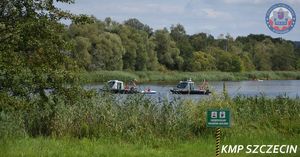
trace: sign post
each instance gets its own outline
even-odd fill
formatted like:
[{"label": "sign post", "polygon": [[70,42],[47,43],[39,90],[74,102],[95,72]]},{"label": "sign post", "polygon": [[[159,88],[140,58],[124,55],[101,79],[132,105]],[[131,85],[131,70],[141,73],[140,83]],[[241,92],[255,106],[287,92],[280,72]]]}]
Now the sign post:
[{"label": "sign post", "polygon": [[223,109],[219,109],[213,110],[214,109],[211,109],[207,110],[207,117],[206,126],[209,127],[216,128],[216,135],[215,133],[216,139],[216,157],[219,157],[220,155],[220,150],[221,132],[221,127],[225,128],[229,128],[230,126],[230,111],[228,110]]}]

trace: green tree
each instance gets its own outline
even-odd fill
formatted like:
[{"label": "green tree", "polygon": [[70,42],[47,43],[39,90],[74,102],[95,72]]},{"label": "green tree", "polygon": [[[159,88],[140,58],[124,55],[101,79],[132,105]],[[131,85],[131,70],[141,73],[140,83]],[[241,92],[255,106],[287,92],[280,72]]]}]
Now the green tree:
[{"label": "green tree", "polygon": [[71,53],[72,58],[76,61],[79,67],[84,68],[87,70],[92,70],[93,66],[95,69],[95,67],[92,63],[93,58],[92,51],[92,47],[96,47],[95,46],[99,39],[99,35],[105,32],[105,24],[102,22],[94,18],[95,23],[79,24],[73,23],[69,26],[67,35],[67,39],[72,43],[73,47]]},{"label": "green tree", "polygon": [[239,55],[242,61],[243,66],[245,71],[251,71],[255,70],[255,66],[253,64],[251,59],[250,58],[250,54],[248,52],[244,52],[240,54]]},{"label": "green tree", "polygon": [[209,50],[208,53],[212,55],[216,60],[216,65],[218,70],[222,71],[231,72],[239,72],[244,70],[242,59],[237,55],[233,53],[229,52],[227,52],[219,48],[215,47],[209,47],[208,50]]},{"label": "green tree", "polygon": [[152,35],[153,33],[152,28],[151,28],[147,25],[144,24],[137,19],[136,18],[132,18],[127,20],[124,22],[124,24],[133,28],[137,30],[140,30],[145,32],[149,35]]},{"label": "green tree", "polygon": [[78,36],[71,42],[73,42],[74,48],[72,51],[72,56],[80,67],[84,67],[85,69],[89,69],[90,65],[91,67],[92,59],[92,55],[90,54],[91,44],[89,39],[84,37]]},{"label": "green tree", "polygon": [[221,54],[219,60],[217,62],[217,66],[219,70],[229,72],[239,72],[243,71],[243,64],[240,58],[236,55],[231,55],[230,53],[226,52]]},{"label": "green tree", "polygon": [[216,70],[216,61],[214,57],[209,54],[199,51],[193,53],[192,61],[190,65],[191,66],[186,68],[190,71],[211,71]]},{"label": "green tree", "polygon": [[296,69],[299,70],[300,70],[300,60],[299,58],[296,62]]},{"label": "green tree", "polygon": [[300,42],[297,42],[297,44],[295,44],[294,55],[295,53],[296,63],[296,69],[299,70],[300,70]]},{"label": "green tree", "polygon": [[147,50],[148,56],[146,64],[147,65],[147,69],[150,70],[154,71],[159,69],[160,65],[158,61],[157,52],[155,50],[155,42],[153,40],[149,39],[147,46]]},{"label": "green tree", "polygon": [[93,69],[112,70],[122,70],[123,66],[123,62],[122,57],[124,53],[124,48],[123,48],[121,40],[119,36],[115,34],[107,32],[105,32],[99,36],[96,42],[92,46],[91,50],[93,57],[92,63],[92,67]]},{"label": "green tree", "polygon": [[177,49],[176,44],[171,38],[169,32],[165,29],[163,30],[158,30],[155,32],[153,40],[154,40],[156,47],[155,49],[157,52],[158,59],[159,63],[165,66],[169,69],[174,70],[179,70],[182,68],[183,62],[184,62],[182,57],[178,55],[180,54],[180,52],[178,48]]},{"label": "green tree", "polygon": [[148,55],[147,50],[148,52],[147,46],[149,41],[148,38],[148,34],[147,36],[146,32],[137,32],[136,35],[135,40],[137,44],[137,55],[136,59],[135,70],[139,70],[139,71],[143,70],[147,70],[147,65]]},{"label": "green tree", "polygon": [[[149,69],[156,70],[158,64],[156,52],[155,53],[153,43],[148,36],[147,32],[146,32],[142,30],[138,30],[132,27],[125,26],[121,26],[117,32],[121,38],[123,44],[125,49],[125,53],[123,57],[124,67],[124,69],[135,70],[147,70]],[[151,65],[153,66],[148,66]]]},{"label": "green tree", "polygon": [[295,69],[296,59],[294,52],[294,46],[290,43],[283,41],[281,44],[277,43],[274,46],[274,48],[273,53],[271,57],[272,67],[273,70],[293,70]]},{"label": "green tree", "polygon": [[194,50],[197,51],[203,51],[207,50],[208,47],[213,45],[214,41],[214,37],[211,35],[209,35],[205,33],[199,33],[197,34],[191,35],[189,40],[190,40],[191,45],[192,45]]},{"label": "green tree", "polygon": [[105,23],[102,22],[96,19],[93,20],[96,22],[92,23],[82,24],[72,23],[69,27],[68,32],[68,36],[72,39],[78,36],[84,37],[89,39],[92,44],[98,37],[98,35],[104,32],[105,32]]},{"label": "green tree", "polygon": [[[78,70],[71,57],[70,50],[70,45],[65,38],[66,31],[64,25],[58,22],[62,18],[70,18],[81,21],[80,19],[68,13],[58,10],[55,6],[52,0],[2,0],[0,3],[0,91],[1,98],[0,105],[0,111],[5,113],[9,110],[16,110],[20,115],[20,117],[24,117],[24,127],[30,135],[50,135],[52,121],[55,117],[56,108],[58,97],[62,98],[60,102],[69,105],[74,103],[78,97],[79,93],[81,98],[86,97],[81,93],[85,92],[79,88],[75,88],[74,82],[78,79],[75,74]],[[57,0],[57,2],[62,2],[71,3],[71,0]],[[52,92],[46,92],[49,88]]]},{"label": "green tree", "polygon": [[270,40],[265,40],[263,43],[257,42],[254,47],[253,58],[254,65],[256,66],[256,69],[261,70],[270,70],[272,69],[271,60],[271,54],[272,54],[274,49],[273,44]]},{"label": "green tree", "polygon": [[[161,65],[170,70],[186,70],[191,71],[194,63],[194,52],[202,51],[214,57],[219,70],[227,71],[256,70],[293,70],[297,68],[297,58],[299,58],[299,44],[290,42],[280,38],[274,38],[260,34],[257,35],[251,34],[245,37],[237,37],[235,41],[229,34],[225,35],[221,34],[216,40],[212,35],[201,33],[191,35],[187,35],[184,26],[179,24],[170,26],[170,32],[166,29],[157,31],[153,33],[151,28],[136,19],[131,19],[127,20],[122,24],[114,21],[110,18],[106,18],[104,22],[92,17],[94,23],[81,25],[74,23],[69,27],[68,36],[73,42],[76,48],[70,54],[77,62],[79,66],[86,67],[96,67],[96,65],[90,66],[90,56],[93,61],[97,60],[96,55],[91,55],[95,52],[104,50],[98,50],[97,46],[100,36],[107,32],[118,35],[121,39],[125,52],[122,57],[123,63],[123,69],[130,70],[154,70],[161,69]],[[226,63],[221,63],[222,59]],[[107,67],[98,65],[102,68]],[[90,46],[87,45],[89,40]]]},{"label": "green tree", "polygon": [[123,56],[123,65],[124,63],[123,69],[131,70],[135,70],[135,67],[137,55],[137,47],[138,49],[137,43],[132,39],[134,38],[132,32],[132,28],[124,26],[121,26],[118,30],[117,32],[121,39],[123,47],[124,45],[125,51],[125,52]]},{"label": "green tree", "polygon": [[[172,39],[176,42],[176,45],[180,52],[180,55],[183,59],[185,61],[184,66],[185,67],[189,66],[193,53],[193,48],[189,40],[189,36],[187,35],[185,30],[183,26],[184,25],[178,24],[176,26],[172,25],[170,29],[171,31],[170,36],[171,34]],[[183,69],[178,69],[181,70],[185,70]]]},{"label": "green tree", "polygon": [[[53,1],[41,1],[19,0],[1,0],[0,21],[0,42],[1,40],[0,49],[0,71],[1,75],[0,80],[0,91],[8,92],[15,96],[20,96],[25,97],[29,100],[31,98],[30,94],[37,94],[46,99],[45,89],[51,88],[58,90],[63,88],[63,84],[67,82],[73,81],[71,71],[73,68],[71,59],[68,55],[69,49],[67,42],[63,38],[65,31],[64,26],[57,21],[61,18],[68,18],[70,15],[54,7]],[[58,1],[59,2],[72,2],[68,0]]]}]

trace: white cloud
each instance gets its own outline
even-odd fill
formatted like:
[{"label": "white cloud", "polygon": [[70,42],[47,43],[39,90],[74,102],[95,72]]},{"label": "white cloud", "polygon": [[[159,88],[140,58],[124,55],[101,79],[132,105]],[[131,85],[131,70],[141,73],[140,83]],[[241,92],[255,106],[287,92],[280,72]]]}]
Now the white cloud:
[{"label": "white cloud", "polygon": [[177,5],[173,5],[157,4],[153,3],[151,4],[147,4],[144,6],[139,6],[141,7],[145,7],[142,9],[148,10],[148,12],[164,13],[171,14],[179,14],[183,12],[184,11],[184,7],[182,6]]},{"label": "white cloud", "polygon": [[282,1],[278,0],[280,1],[276,0],[221,0],[225,3],[230,4],[256,4],[271,3],[280,3],[280,2],[284,3],[288,2],[287,3],[295,5],[298,4],[300,4],[300,0],[280,0]]},{"label": "white cloud", "polygon": [[161,13],[168,14],[178,14],[182,13],[184,9],[182,6],[176,5],[167,5],[163,4],[147,3],[136,2],[134,3],[121,3],[123,4],[117,3],[111,3],[103,5],[90,6],[90,9],[95,11],[93,12],[97,12],[99,11],[107,13],[115,13],[136,14],[144,14],[148,13],[153,14]]},{"label": "white cloud", "polygon": [[285,0],[289,3],[295,5],[300,5],[300,0]]},{"label": "white cloud", "polygon": [[177,15],[183,13],[184,11],[184,6],[177,4],[171,5],[167,3],[154,3],[150,1],[149,2],[139,1],[112,1],[104,3],[99,3],[95,0],[94,1],[90,0],[89,2],[85,3],[82,1],[77,1],[79,2],[71,5],[70,5],[59,3],[55,4],[59,7],[64,8],[71,9],[73,13],[97,14],[97,13],[114,14],[131,14],[135,15],[146,14],[173,14]]},{"label": "white cloud", "polygon": [[[207,32],[216,35],[226,32],[236,35],[243,35],[253,33],[262,33],[274,36],[277,35],[269,31],[264,22],[264,17],[268,8],[273,4],[282,2],[290,5],[298,13],[300,4],[300,0],[150,0],[142,0],[138,1],[134,0],[76,0],[75,5],[57,5],[64,9],[69,10],[73,13],[80,14],[80,13],[94,15],[99,19],[103,19],[106,17],[111,17],[116,21],[121,22],[129,18],[136,18],[156,29],[159,28],[168,27],[172,24],[180,23],[184,25],[188,33]],[[296,24],[295,28],[289,33],[284,36],[288,39],[295,40],[299,40],[300,25]]]},{"label": "white cloud", "polygon": [[231,18],[231,15],[229,13],[221,11],[218,11],[214,9],[210,8],[205,8],[200,10],[203,12],[204,12],[206,17],[211,18],[227,18],[225,19]]},{"label": "white cloud", "polygon": [[208,30],[211,31],[216,29],[218,27],[214,25],[203,25],[205,26],[201,26],[200,29],[204,30]]},{"label": "white cloud", "polygon": [[259,4],[264,3],[269,1],[271,0],[221,0],[225,3],[230,4]]},{"label": "white cloud", "polygon": [[232,15],[228,12],[223,10],[221,10],[225,8],[219,7],[215,7],[211,5],[208,4],[210,3],[205,3],[202,1],[196,0],[192,0],[188,2],[184,8],[185,10],[184,14],[199,18],[203,19],[222,20],[231,20],[233,19]]}]

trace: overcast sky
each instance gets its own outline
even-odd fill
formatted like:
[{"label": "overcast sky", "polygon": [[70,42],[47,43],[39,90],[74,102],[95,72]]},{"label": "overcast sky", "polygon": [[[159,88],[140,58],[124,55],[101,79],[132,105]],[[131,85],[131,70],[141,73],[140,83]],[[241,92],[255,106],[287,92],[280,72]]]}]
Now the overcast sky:
[{"label": "overcast sky", "polygon": [[[114,20],[121,22],[130,18],[135,18],[155,29],[160,29],[164,27],[168,28],[173,24],[181,23],[184,26],[188,34],[192,34],[201,32],[205,32],[213,35],[216,37],[221,33],[225,34],[228,33],[235,37],[238,36],[244,36],[250,34],[263,34],[270,35],[274,37],[281,37],[287,39],[300,41],[300,13],[300,0],[75,0],[75,4],[56,4],[62,9],[71,11],[72,13],[93,15],[103,21],[106,17],[110,17]],[[269,30],[265,23],[264,19],[267,11],[272,5],[279,2],[283,2],[291,6],[296,13],[297,21],[293,30],[283,35],[276,34]]]}]

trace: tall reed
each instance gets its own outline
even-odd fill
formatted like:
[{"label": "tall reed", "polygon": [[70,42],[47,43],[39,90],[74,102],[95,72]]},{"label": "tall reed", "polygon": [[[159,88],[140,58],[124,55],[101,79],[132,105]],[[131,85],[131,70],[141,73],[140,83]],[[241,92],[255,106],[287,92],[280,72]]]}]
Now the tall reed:
[{"label": "tall reed", "polygon": [[[299,121],[300,115],[300,100],[281,97],[273,99],[267,98],[263,96],[257,97],[237,97],[233,99],[225,99],[221,96],[216,96],[196,102],[189,100],[165,100],[161,102],[141,94],[131,95],[124,97],[107,93],[103,93],[89,98],[81,98],[71,104],[66,104],[62,97],[56,96],[49,96],[49,102],[41,105],[39,101],[32,102],[27,110],[2,110],[0,115],[1,131],[1,136],[14,135],[13,130],[18,130],[28,135],[39,135],[61,137],[69,136],[81,138],[85,137],[92,138],[111,137],[124,138],[130,141],[162,138],[171,139],[189,139],[201,136],[209,136],[213,135],[213,129],[206,128],[206,113],[207,109],[216,108],[225,108],[231,110],[233,119],[232,128],[224,131],[224,135],[241,134],[245,134],[245,132],[262,132],[270,130],[285,134],[300,134],[300,125]],[[14,120],[13,116],[19,119],[20,120]]]}]

